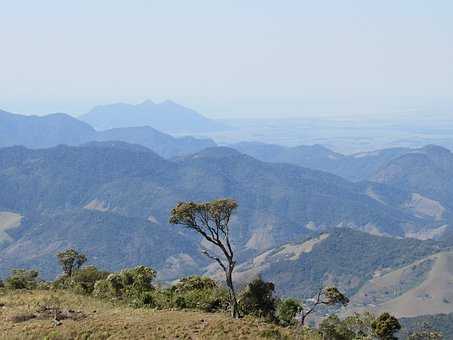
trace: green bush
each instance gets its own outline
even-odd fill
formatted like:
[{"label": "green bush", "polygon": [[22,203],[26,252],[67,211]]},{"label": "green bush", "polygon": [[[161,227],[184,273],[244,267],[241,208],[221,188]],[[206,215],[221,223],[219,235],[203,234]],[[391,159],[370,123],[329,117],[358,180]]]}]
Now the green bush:
[{"label": "green bush", "polygon": [[225,289],[221,287],[213,280],[207,277],[199,276],[190,276],[180,280],[179,282],[166,291],[167,303],[169,302],[170,307],[182,309],[196,309],[208,312],[212,312],[226,309],[228,305],[228,293]]},{"label": "green bush", "polygon": [[77,270],[73,272],[72,276],[64,275],[55,280],[53,284],[54,288],[63,289],[69,289],[76,293],[87,295],[91,294],[93,292],[96,282],[107,278],[110,273],[103,271],[99,271],[96,267],[92,266],[88,266]]},{"label": "green bush", "polygon": [[228,294],[226,290],[221,288],[213,288],[209,289],[203,289],[187,291],[176,296],[176,300],[183,298],[184,304],[184,308],[195,309],[207,312],[213,312],[221,310],[226,310],[228,303]]},{"label": "green bush", "polygon": [[93,295],[103,298],[120,299],[128,302],[130,305],[140,307],[140,306],[152,304],[150,300],[154,300],[149,293],[154,290],[152,282],[156,275],[156,272],[151,268],[143,266],[137,266],[137,267],[125,269],[119,272],[109,274],[106,278],[102,278],[96,281],[93,287]]},{"label": "green bush", "polygon": [[174,287],[174,291],[181,292],[197,290],[213,289],[218,288],[217,282],[208,277],[202,276],[191,276],[181,279]]},{"label": "green bush", "polygon": [[398,339],[393,335],[401,329],[401,325],[397,319],[388,313],[383,313],[372,323],[372,327],[375,333],[379,339],[385,340],[389,340]]},{"label": "green bush", "polygon": [[37,288],[38,284],[38,278],[39,272],[35,270],[13,269],[10,276],[6,279],[4,284],[7,289],[33,289]]},{"label": "green bush", "polygon": [[261,278],[257,278],[248,284],[247,288],[241,293],[239,300],[242,312],[245,314],[249,314],[254,315],[258,317],[264,317],[270,319],[274,319],[275,312],[277,300],[274,296],[274,290],[275,288],[273,282],[264,282]]},{"label": "green bush", "polygon": [[276,317],[281,325],[287,326],[295,324],[296,320],[296,316],[302,311],[302,305],[297,301],[293,299],[285,299],[278,302],[276,313]]},{"label": "green bush", "polygon": [[347,340],[356,338],[356,334],[351,330],[347,327],[346,323],[342,321],[335,315],[331,315],[320,323],[319,328],[320,333],[322,334],[324,339]]},{"label": "green bush", "polygon": [[332,315],[322,321],[319,325],[317,332],[321,335],[323,339],[336,339],[340,340],[359,339],[377,339],[375,338],[386,340],[397,339],[393,336],[398,330],[399,323],[397,319],[387,313],[382,314],[381,316],[377,317],[370,313],[367,312],[363,313],[356,313],[341,320],[336,315]]},{"label": "green bush", "polygon": [[95,282],[94,287],[92,294],[94,296],[103,299],[109,299],[113,297],[112,289],[110,283],[107,279],[103,279],[105,280],[100,280]]}]

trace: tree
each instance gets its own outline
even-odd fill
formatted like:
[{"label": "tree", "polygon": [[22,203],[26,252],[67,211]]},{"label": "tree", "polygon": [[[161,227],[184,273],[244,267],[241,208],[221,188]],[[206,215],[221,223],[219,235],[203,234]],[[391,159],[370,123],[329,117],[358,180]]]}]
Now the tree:
[{"label": "tree", "polygon": [[223,255],[223,259],[205,250],[203,252],[206,256],[216,261],[225,273],[226,284],[229,291],[229,298],[231,313],[234,318],[239,317],[239,310],[232,276],[236,263],[230,240],[230,229],[229,225],[230,219],[237,206],[236,200],[228,199],[220,199],[205,203],[185,202],[179,202],[171,212],[170,221],[171,224],[179,224],[198,233],[209,242],[217,247]]},{"label": "tree", "polygon": [[324,288],[320,289],[317,295],[314,300],[313,304],[309,307],[307,311],[302,311],[300,314],[300,322],[302,326],[305,324],[306,319],[310,314],[314,312],[316,308],[320,305],[330,305],[340,304],[345,306],[349,303],[349,299],[336,288],[334,287],[330,287],[328,288]]},{"label": "tree", "polygon": [[57,254],[58,259],[65,275],[71,277],[75,271],[79,269],[87,260],[85,255],[73,249],[68,249],[64,251]]},{"label": "tree", "polygon": [[382,313],[372,324],[373,330],[378,337],[383,340],[389,340],[398,339],[393,335],[402,328],[398,320],[393,316],[388,313]]}]

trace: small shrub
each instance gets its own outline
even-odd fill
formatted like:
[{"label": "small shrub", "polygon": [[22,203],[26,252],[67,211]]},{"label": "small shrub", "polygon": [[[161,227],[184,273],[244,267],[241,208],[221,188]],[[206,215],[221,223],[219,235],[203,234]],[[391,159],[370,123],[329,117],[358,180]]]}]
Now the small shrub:
[{"label": "small shrub", "polygon": [[35,289],[38,284],[38,275],[39,275],[38,271],[34,270],[17,269],[13,269],[11,274],[5,281],[5,287],[8,289]]},{"label": "small shrub", "polygon": [[279,301],[276,312],[276,316],[280,324],[286,326],[293,325],[296,321],[296,317],[302,310],[302,305],[297,301],[293,299],[286,299]]}]

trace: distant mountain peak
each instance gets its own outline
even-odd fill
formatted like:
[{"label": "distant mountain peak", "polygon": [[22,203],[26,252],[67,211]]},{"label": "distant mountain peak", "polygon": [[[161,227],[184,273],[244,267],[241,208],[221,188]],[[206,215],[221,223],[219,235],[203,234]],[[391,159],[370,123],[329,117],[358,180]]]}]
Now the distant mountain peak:
[{"label": "distant mountain peak", "polygon": [[209,119],[197,112],[191,109],[169,100],[159,103],[155,103],[148,99],[141,103],[136,105],[121,103],[107,105],[97,106],[87,113],[81,116],[80,119],[90,124],[98,130],[105,130],[115,128],[124,128],[140,126],[149,126],[163,132],[170,133],[186,134],[224,130],[227,128],[222,123]]},{"label": "distant mountain peak", "polygon": [[142,103],[141,103],[135,106],[154,106],[157,104],[155,103],[151,100],[149,99],[144,100]]},{"label": "distant mountain peak", "polygon": [[168,99],[160,103],[161,105],[176,106],[180,107],[181,105],[173,101],[173,100]]},{"label": "distant mountain peak", "polygon": [[448,149],[444,147],[438,145],[430,144],[431,145],[427,145],[420,149],[420,150],[428,153],[447,154],[451,154],[451,151]]}]

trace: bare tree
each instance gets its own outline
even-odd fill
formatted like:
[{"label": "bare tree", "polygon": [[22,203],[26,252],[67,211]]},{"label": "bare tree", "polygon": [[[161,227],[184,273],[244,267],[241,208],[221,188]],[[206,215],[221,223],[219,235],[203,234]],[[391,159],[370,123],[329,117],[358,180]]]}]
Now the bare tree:
[{"label": "bare tree", "polygon": [[193,230],[201,235],[209,242],[219,248],[223,255],[224,259],[219,258],[214,254],[209,253],[207,249],[202,252],[210,258],[216,261],[225,273],[226,283],[229,291],[229,295],[231,314],[235,318],[239,317],[239,309],[233,282],[232,276],[236,263],[230,240],[230,232],[229,223],[232,214],[237,207],[236,201],[229,199],[220,199],[205,203],[185,202],[178,203],[175,208],[171,211],[170,223],[182,225],[189,229]]},{"label": "bare tree", "polygon": [[330,305],[341,304],[345,306],[349,303],[349,299],[335,287],[330,287],[328,288],[323,288],[319,290],[315,298],[313,303],[305,312],[303,309],[299,315],[300,321],[302,327],[305,323],[306,319],[310,314],[314,312],[316,308],[320,305]]}]

